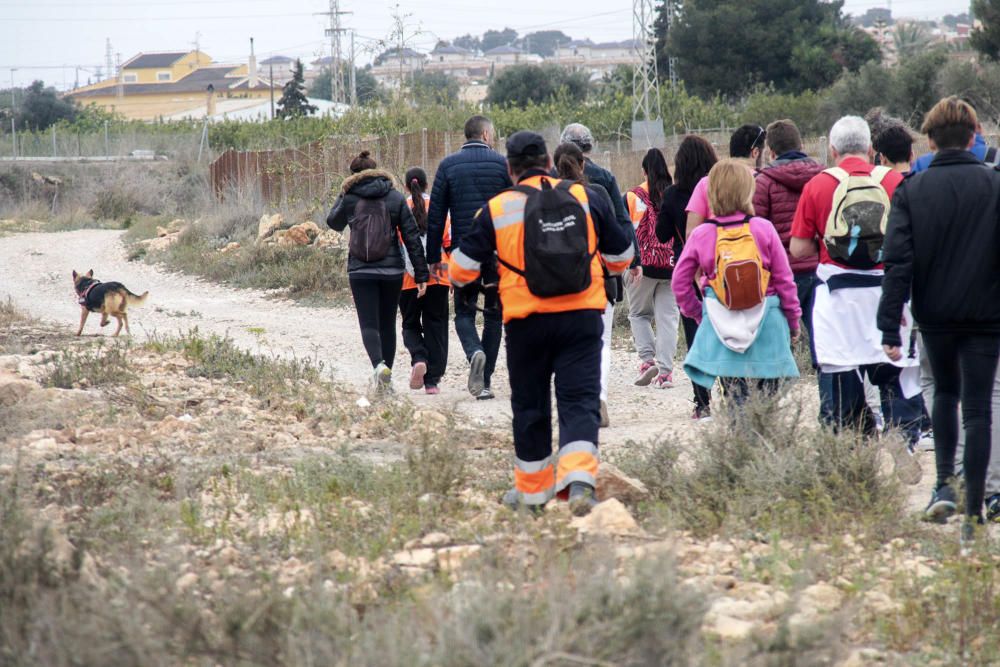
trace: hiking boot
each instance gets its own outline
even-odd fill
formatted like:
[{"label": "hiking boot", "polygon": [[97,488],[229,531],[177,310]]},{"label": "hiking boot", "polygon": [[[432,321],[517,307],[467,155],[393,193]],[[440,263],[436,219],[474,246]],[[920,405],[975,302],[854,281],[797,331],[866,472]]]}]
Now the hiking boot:
[{"label": "hiking boot", "polygon": [[659,374],[653,381],[653,386],[662,389],[674,388],[673,376],[672,373],[666,373],[664,374]]},{"label": "hiking boot", "polygon": [[606,400],[600,400],[599,416],[599,428],[605,428],[609,427],[610,423]]},{"label": "hiking boot", "polygon": [[468,390],[473,396],[478,398],[484,390],[485,386],[484,372],[487,359],[484,351],[478,350],[470,357],[470,369],[468,381]]},{"label": "hiking boot", "polygon": [[907,442],[898,434],[892,433],[885,438],[885,445],[894,462],[895,472],[900,481],[907,485],[916,485],[922,478],[922,470],[918,461],[909,447]]},{"label": "hiking boot", "polygon": [[426,374],[427,368],[426,362],[420,361],[412,365],[409,384],[410,389],[414,390],[418,390],[422,388],[424,384],[424,378]]},{"label": "hiking boot", "polygon": [[392,390],[392,372],[390,368],[386,366],[384,362],[380,362],[374,369],[373,378],[373,387],[376,392],[388,392]]},{"label": "hiking boot", "polygon": [[711,410],[710,406],[698,407],[696,406],[692,414],[692,420],[698,422],[707,422],[712,420]]},{"label": "hiking boot", "polygon": [[647,386],[657,377],[658,371],[654,361],[643,361],[640,365],[638,376],[635,378],[634,383],[637,386]]},{"label": "hiking boot", "polygon": [[515,512],[519,511],[522,508],[537,516],[544,512],[544,504],[540,505],[534,505],[521,502],[521,494],[515,487],[505,492],[501,499],[501,504]]},{"label": "hiking boot", "polygon": [[439,387],[435,385],[429,385],[425,387],[425,393],[429,395],[439,395],[440,391]]},{"label": "hiking boot", "polygon": [[477,400],[491,400],[495,398],[495,395],[489,387],[486,387],[481,390],[477,396],[476,395]]},{"label": "hiking boot", "polygon": [[983,536],[984,530],[984,521],[982,516],[975,517],[967,516],[963,522],[961,527],[960,538],[960,551],[961,555],[965,556],[969,555],[979,538]]},{"label": "hiking boot", "polygon": [[924,512],[924,520],[935,523],[942,524],[946,523],[949,518],[955,514],[957,510],[956,495],[954,490],[950,485],[945,484],[934,491],[927,507]]},{"label": "hiking boot", "polygon": [[1000,494],[995,494],[986,499],[985,506],[986,504],[986,519],[990,522],[1000,522]]},{"label": "hiking boot", "polygon": [[598,503],[594,487],[589,484],[582,482],[571,482],[569,486],[568,495],[568,501],[571,513],[575,516],[579,517],[587,515]]}]

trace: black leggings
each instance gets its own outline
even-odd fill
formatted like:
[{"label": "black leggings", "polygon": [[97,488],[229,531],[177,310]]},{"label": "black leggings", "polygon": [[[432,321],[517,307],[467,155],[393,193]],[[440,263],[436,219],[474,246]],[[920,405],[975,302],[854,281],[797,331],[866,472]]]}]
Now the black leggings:
[{"label": "black leggings", "polygon": [[402,284],[402,275],[388,278],[369,276],[350,276],[349,281],[360,325],[363,344],[373,367],[382,362],[391,369],[396,349],[396,315]]},{"label": "black leggings", "polygon": [[[695,404],[699,410],[709,407],[711,399],[711,392],[707,389],[696,383],[692,382]],[[699,325],[695,320],[682,315],[681,318],[687,348],[690,350],[693,344]]]},{"label": "black leggings", "polygon": [[938,486],[948,483],[955,473],[955,457],[959,435],[958,406],[960,401],[966,438],[963,462],[966,481],[966,516],[980,517],[984,498],[986,473],[991,451],[991,399],[1000,350],[1000,335],[933,333],[923,331],[922,338],[935,382],[935,392],[932,413]]}]

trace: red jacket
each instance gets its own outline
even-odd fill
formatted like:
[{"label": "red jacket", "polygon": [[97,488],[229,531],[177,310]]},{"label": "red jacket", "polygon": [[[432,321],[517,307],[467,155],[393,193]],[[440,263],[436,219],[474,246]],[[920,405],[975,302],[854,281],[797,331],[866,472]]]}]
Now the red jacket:
[{"label": "red jacket", "polygon": [[[757,216],[770,220],[778,233],[787,253],[790,242],[792,225],[798,202],[804,187],[812,178],[824,170],[824,166],[809,158],[801,158],[777,163],[760,171],[757,176],[753,204]],[[815,272],[819,259],[817,255],[802,259],[793,258],[789,253],[789,258],[793,273],[797,274]]]}]

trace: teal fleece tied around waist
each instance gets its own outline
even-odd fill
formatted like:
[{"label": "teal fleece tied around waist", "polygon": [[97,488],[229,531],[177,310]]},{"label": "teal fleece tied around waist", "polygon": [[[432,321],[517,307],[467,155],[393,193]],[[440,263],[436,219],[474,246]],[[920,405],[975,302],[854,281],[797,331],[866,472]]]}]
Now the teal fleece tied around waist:
[{"label": "teal fleece tied around waist", "polygon": [[[791,349],[789,328],[778,298],[772,295],[766,298],[766,310],[757,339],[744,353],[737,353],[725,346],[718,337],[703,306],[702,321],[684,363],[684,370],[694,383],[710,389],[718,377],[766,379],[795,378],[800,376]],[[709,288],[705,295],[705,299],[717,299]]]}]

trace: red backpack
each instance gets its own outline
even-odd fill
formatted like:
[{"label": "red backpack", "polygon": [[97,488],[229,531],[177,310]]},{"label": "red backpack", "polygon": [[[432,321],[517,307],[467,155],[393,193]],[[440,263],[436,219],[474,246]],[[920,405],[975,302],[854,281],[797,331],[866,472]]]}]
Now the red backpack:
[{"label": "red backpack", "polygon": [[636,230],[636,235],[639,251],[641,265],[652,268],[663,269],[672,269],[675,263],[673,244],[673,239],[667,243],[662,243],[656,238],[655,229],[657,218],[657,210],[654,206],[648,193],[642,187],[636,187],[631,191],[645,204],[645,210]]}]

